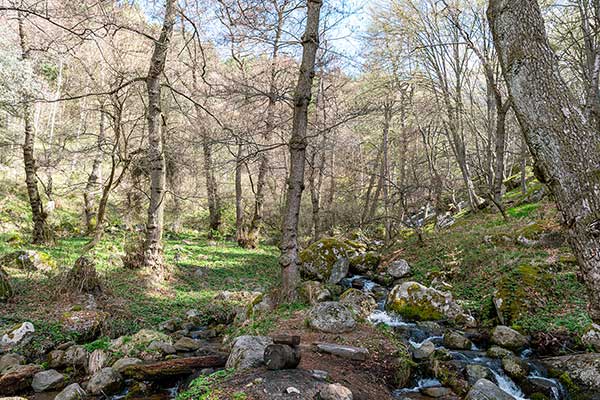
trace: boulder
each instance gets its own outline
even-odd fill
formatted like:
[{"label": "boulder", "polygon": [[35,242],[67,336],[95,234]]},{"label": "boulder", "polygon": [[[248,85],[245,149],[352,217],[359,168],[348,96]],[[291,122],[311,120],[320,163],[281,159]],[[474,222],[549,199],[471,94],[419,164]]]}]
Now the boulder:
[{"label": "boulder", "polygon": [[0,259],[0,266],[31,271],[39,271],[48,272],[55,268],[56,264],[48,254],[42,252],[31,250],[22,250],[4,255]]},{"label": "boulder", "polygon": [[356,321],[351,308],[338,302],[323,302],[313,306],[308,313],[308,325],[315,330],[328,333],[342,333],[349,332],[355,329],[356,325]]},{"label": "boulder", "polygon": [[5,334],[0,339],[0,346],[2,347],[6,346],[7,347],[13,346],[24,343],[31,339],[32,335],[35,331],[34,325],[30,322],[23,322],[20,326]]},{"label": "boulder", "polygon": [[87,367],[89,355],[87,351],[83,346],[78,345],[74,345],[65,350],[63,361],[64,365],[72,368],[76,370],[78,369]]},{"label": "boulder", "polygon": [[473,385],[481,379],[494,380],[493,374],[490,369],[486,366],[477,364],[469,364],[465,367],[465,371],[469,384]]},{"label": "boulder", "polygon": [[97,310],[82,310],[80,311],[73,311],[64,313],[61,319],[61,323],[65,332],[76,335],[81,341],[86,342],[95,340],[101,332],[103,326],[109,315],[108,313]]},{"label": "boulder", "polygon": [[171,319],[164,321],[163,322],[159,324],[159,330],[164,331],[170,332],[174,332],[178,330],[182,322],[183,321],[179,318],[171,318]]},{"label": "boulder", "polygon": [[54,390],[60,389],[64,387],[66,383],[66,377],[62,374],[55,370],[51,369],[50,370],[42,371],[37,373],[33,376],[32,385],[33,390],[37,393]]},{"label": "boulder", "polygon": [[466,314],[460,305],[454,301],[451,294],[427,287],[417,282],[406,282],[395,286],[389,294],[386,306],[388,310],[399,314],[406,319],[420,321],[448,319],[458,324],[471,325],[474,323],[474,318]]},{"label": "boulder", "polygon": [[432,341],[427,341],[418,346],[415,345],[411,346],[411,351],[412,355],[415,360],[423,360],[428,358],[434,353],[435,349],[435,345]]},{"label": "boulder", "polygon": [[336,383],[334,384],[330,384],[324,385],[322,389],[319,392],[319,399],[324,400],[353,400],[353,395],[351,391],[346,387],[342,385]]},{"label": "boulder", "polygon": [[[563,395],[564,389],[556,380],[539,377],[535,377],[529,376],[526,381],[521,383],[521,386],[526,394],[530,396],[536,394],[537,394],[539,398],[539,393],[545,396],[549,399],[556,399],[556,394]],[[567,396],[562,396],[559,398],[567,398]]]},{"label": "boulder", "polygon": [[235,339],[232,350],[227,360],[226,368],[232,368],[238,370],[243,370],[253,368],[260,366],[264,363],[264,351],[267,346],[273,343],[272,339],[270,337],[260,336],[253,336],[245,335]]},{"label": "boulder", "polygon": [[582,336],[581,340],[584,345],[597,351],[600,351],[600,325],[593,323],[586,328],[585,332]]},{"label": "boulder", "polygon": [[73,383],[62,390],[53,400],[82,400],[86,398],[86,393],[78,383]]},{"label": "boulder", "polygon": [[143,351],[145,351],[152,342],[156,341],[172,344],[172,339],[164,333],[148,329],[143,329],[131,336],[123,336],[111,341],[110,350],[113,352],[119,352],[124,355],[133,356],[139,355]]},{"label": "boulder", "polygon": [[350,265],[350,271],[355,274],[360,275],[371,273],[375,272],[377,269],[381,260],[381,256],[377,252],[369,251],[369,252],[358,254],[354,256],[349,259]]},{"label": "boulder", "polygon": [[158,341],[154,341],[149,344],[147,350],[151,352],[155,351],[161,354],[161,355],[165,355],[174,354],[177,352],[177,348],[173,345],[165,342]]},{"label": "boulder", "polygon": [[443,345],[449,349],[458,350],[470,350],[473,345],[471,341],[460,333],[454,331],[450,331],[443,335]]},{"label": "boulder", "polygon": [[490,381],[486,379],[480,379],[475,383],[469,391],[465,399],[466,400],[514,400],[515,398],[502,390],[496,385]]},{"label": "boulder", "polygon": [[356,289],[350,288],[343,293],[340,297],[340,303],[348,306],[352,308],[357,316],[364,319],[371,315],[373,311],[377,308],[377,304],[374,298],[368,294]]},{"label": "boulder", "polygon": [[567,373],[571,380],[578,385],[582,385],[587,388],[596,389],[600,388],[600,353],[585,353],[581,354],[553,357],[545,358],[541,360],[544,366],[549,369]]},{"label": "boulder", "polygon": [[448,388],[444,387],[427,387],[422,389],[421,388],[421,393],[432,398],[448,398],[448,397],[452,398],[454,394],[452,390]]},{"label": "boulder", "polygon": [[125,357],[116,361],[112,366],[112,367],[116,372],[121,373],[130,366],[135,365],[142,364],[142,360],[141,360],[137,358]]},{"label": "boulder", "polygon": [[411,271],[411,267],[406,260],[401,259],[392,262],[388,265],[387,269],[387,273],[392,277],[396,279],[403,278],[410,275]]},{"label": "boulder", "polygon": [[27,389],[30,385],[35,374],[41,371],[41,367],[37,365],[15,365],[4,372],[4,374],[0,375],[0,393],[7,395],[11,395]]},{"label": "boulder", "polygon": [[306,303],[313,305],[322,302],[327,301],[332,299],[332,295],[330,291],[321,283],[317,281],[306,281],[301,284],[300,290],[300,294]]},{"label": "boulder", "polygon": [[349,269],[349,261],[347,258],[343,257],[337,260],[332,266],[330,275],[328,281],[328,283],[333,285],[337,284],[344,278],[348,275]]},{"label": "boulder", "polygon": [[182,337],[173,345],[176,350],[182,352],[192,352],[199,349],[201,346],[201,342],[197,340],[187,337]]},{"label": "boulder", "polygon": [[59,368],[65,366],[65,351],[63,350],[53,350],[48,353],[47,358],[47,362],[49,367],[52,368]]},{"label": "boulder", "polygon": [[0,358],[0,374],[1,374],[8,369],[12,367],[17,365],[21,365],[25,364],[25,357],[22,356],[18,354],[14,354],[11,353],[3,355]]},{"label": "boulder", "polygon": [[[323,238],[299,253],[300,263],[300,273],[303,280],[316,280],[322,282],[328,282],[332,276],[333,267],[339,259],[344,259],[348,260],[355,255],[360,253],[357,248],[357,246],[353,246],[350,241],[345,241],[335,238]],[[347,260],[342,266],[338,265],[340,268],[350,264]],[[334,279],[338,276],[334,276]]]},{"label": "boulder", "polygon": [[491,346],[487,351],[486,353],[488,357],[493,358],[500,358],[500,359],[510,355],[511,355],[515,354],[511,351],[498,346]]},{"label": "boulder", "polygon": [[96,349],[89,356],[86,370],[88,374],[92,375],[99,371],[106,366],[109,356],[109,354],[104,350],[100,349]]},{"label": "boulder", "polygon": [[343,358],[353,360],[364,361],[368,358],[369,352],[366,348],[343,345],[334,344],[330,343],[321,343],[316,345],[317,351],[324,353],[331,354]]},{"label": "boulder", "polygon": [[524,380],[527,376],[529,372],[529,367],[526,362],[515,356],[511,355],[503,358],[502,361],[502,366],[507,375],[513,379],[520,382]]},{"label": "boulder", "polygon": [[491,342],[497,345],[511,350],[516,351],[520,350],[526,347],[529,343],[528,339],[523,335],[517,331],[507,326],[499,325],[494,328],[491,333]]},{"label": "boulder", "polygon": [[106,395],[113,394],[120,390],[123,384],[123,380],[120,374],[110,367],[106,367],[92,375],[92,376],[87,384],[87,390],[90,395]]}]

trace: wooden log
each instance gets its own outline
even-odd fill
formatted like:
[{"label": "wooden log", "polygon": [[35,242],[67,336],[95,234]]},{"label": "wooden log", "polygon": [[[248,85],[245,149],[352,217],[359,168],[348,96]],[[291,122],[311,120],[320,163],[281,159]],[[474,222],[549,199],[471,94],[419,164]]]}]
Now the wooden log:
[{"label": "wooden log", "polygon": [[273,344],[265,347],[264,358],[264,362],[269,370],[294,369],[299,365],[301,358],[300,349],[296,347],[296,348],[283,344]]},{"label": "wooden log", "polygon": [[277,336],[272,336],[273,343],[276,344],[281,344],[290,346],[294,347],[299,346],[301,341],[301,337],[297,335],[275,335]]},{"label": "wooden log", "polygon": [[138,364],[127,367],[123,372],[124,377],[133,378],[139,380],[159,380],[171,377],[191,374],[195,369],[210,368],[220,368],[225,366],[228,357],[222,355],[205,356],[184,358],[169,360],[146,364]]}]

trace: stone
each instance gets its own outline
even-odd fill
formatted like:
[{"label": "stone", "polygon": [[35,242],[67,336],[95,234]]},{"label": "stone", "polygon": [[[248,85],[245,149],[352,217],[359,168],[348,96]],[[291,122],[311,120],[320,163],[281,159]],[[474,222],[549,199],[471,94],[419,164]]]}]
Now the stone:
[{"label": "stone", "polygon": [[522,383],[521,386],[526,395],[541,394],[545,395],[549,399],[556,399],[556,394],[560,394],[564,390],[556,380],[539,377],[531,377],[531,376],[527,378],[527,381]]},{"label": "stone", "polygon": [[75,335],[85,342],[95,340],[101,332],[105,322],[110,314],[97,310],[83,310],[64,313],[61,319],[61,321],[64,331]]},{"label": "stone", "polygon": [[581,340],[584,345],[597,351],[600,351],[600,325],[593,323],[587,327],[583,335],[582,336]]},{"label": "stone", "polygon": [[369,355],[369,351],[365,348],[343,345],[328,343],[321,343],[316,345],[317,351],[330,354],[346,359],[361,361],[365,361]]},{"label": "stone", "polygon": [[4,374],[0,375],[0,393],[7,395],[11,395],[29,388],[34,375],[40,371],[41,371],[41,367],[37,365],[15,365],[4,372]]},{"label": "stone", "polygon": [[201,346],[201,342],[198,341],[194,339],[187,337],[182,337],[173,345],[176,350],[182,352],[192,352],[199,349]]},{"label": "stone", "polygon": [[[314,280],[322,282],[326,282],[330,281],[334,264],[340,259],[344,258],[348,260],[352,257],[362,252],[350,241],[346,241],[336,238],[328,237],[330,238],[323,238],[312,244],[304,250],[299,253],[300,263],[300,274],[303,280]],[[343,273],[346,264],[349,266],[349,261],[345,261],[342,265],[338,265]]]},{"label": "stone", "polygon": [[496,385],[492,382],[486,379],[480,379],[474,384],[467,394],[464,400],[514,400],[515,398],[502,390]]},{"label": "stone", "polygon": [[418,346],[411,346],[411,351],[412,355],[415,360],[423,360],[428,358],[434,353],[435,349],[435,345],[432,341],[427,341]]},{"label": "stone", "polygon": [[36,271],[49,272],[57,265],[48,254],[42,252],[31,250],[20,250],[6,255],[0,258],[0,266],[26,270],[31,271]]},{"label": "stone", "polygon": [[328,289],[323,286],[323,284],[317,281],[306,281],[301,284],[300,290],[300,295],[308,304],[313,305],[322,302],[327,301],[332,299],[331,293]]},{"label": "stone", "polygon": [[113,369],[117,372],[121,374],[126,369],[130,366],[135,365],[142,364],[142,360],[141,360],[137,358],[128,357],[124,357],[116,361],[112,366]]},{"label": "stone", "polygon": [[92,375],[99,371],[106,366],[109,357],[108,353],[104,350],[100,349],[95,349],[90,355],[88,359],[87,370],[86,368],[88,374]]},{"label": "stone", "polygon": [[338,302],[323,302],[313,306],[308,313],[308,325],[315,330],[327,333],[343,333],[353,331],[356,327],[356,322],[350,307],[347,306]]},{"label": "stone", "polygon": [[154,341],[149,344],[149,345],[147,349],[149,351],[154,351],[158,352],[163,355],[175,354],[177,351],[176,347],[173,345],[165,342],[159,341]]},{"label": "stone", "polygon": [[460,333],[454,331],[450,331],[443,335],[443,345],[449,349],[458,350],[471,350],[473,345],[471,341]]},{"label": "stone", "polygon": [[123,336],[111,341],[110,350],[113,352],[119,352],[124,355],[133,356],[139,355],[142,351],[146,350],[152,341],[157,341],[172,344],[172,339],[164,333],[158,331],[147,329],[142,329],[130,337]]},{"label": "stone", "polygon": [[46,371],[38,372],[33,376],[32,385],[33,390],[37,393],[54,390],[60,389],[64,387],[66,383],[66,377],[62,374],[55,370],[51,369]]},{"label": "stone", "polygon": [[493,358],[503,358],[507,356],[513,355],[515,354],[511,351],[498,346],[491,346],[487,351],[486,353],[488,357]]},{"label": "stone", "polygon": [[474,385],[478,381],[481,379],[493,380],[493,374],[489,368],[483,365],[475,364],[469,364],[465,367],[465,371],[467,378],[470,385]]},{"label": "stone", "polygon": [[434,398],[439,398],[453,395],[454,394],[451,389],[449,389],[445,387],[428,387],[423,389],[422,388],[421,393],[427,396]]},{"label": "stone", "polygon": [[201,314],[199,310],[195,309],[191,309],[186,312],[186,318],[189,320],[193,320],[201,316]]},{"label": "stone", "polygon": [[59,368],[64,366],[65,364],[65,351],[63,350],[53,350],[48,353],[47,358],[47,362],[49,367],[52,368]]},{"label": "stone", "polygon": [[372,296],[361,291],[356,289],[351,288],[345,291],[340,297],[340,303],[350,306],[354,311],[356,315],[360,318],[365,319],[377,308],[377,304],[375,300]]},{"label": "stone", "polygon": [[164,331],[170,332],[174,332],[178,330],[180,325],[182,322],[180,318],[173,318],[168,320],[167,320],[159,324],[159,330]]},{"label": "stone", "polygon": [[346,387],[337,383],[332,384],[328,384],[323,387],[319,393],[319,398],[322,400],[353,400],[353,395],[351,391]]},{"label": "stone", "polygon": [[523,335],[517,331],[507,326],[499,325],[494,328],[491,333],[491,342],[501,347],[516,351],[520,350],[528,346],[529,342],[527,338]]},{"label": "stone", "polygon": [[89,356],[87,350],[83,346],[75,345],[70,347],[65,351],[64,358],[64,365],[72,368],[76,370],[80,368],[85,368],[88,363],[88,358]]},{"label": "stone", "polygon": [[472,325],[474,322],[474,318],[466,314],[460,305],[454,301],[450,293],[443,292],[433,288],[427,287],[417,282],[405,282],[395,286],[389,294],[386,305],[387,310],[399,314],[407,320],[418,321],[423,321],[440,320],[446,318],[460,325]]},{"label": "stone", "polygon": [[410,275],[411,271],[411,267],[406,260],[401,259],[392,262],[388,265],[387,269],[387,273],[394,278],[397,279],[403,278]]},{"label": "stone", "polygon": [[378,267],[381,260],[381,256],[376,252],[372,251],[368,251],[368,252],[355,255],[349,259],[350,263],[350,271],[355,274],[360,275],[372,273],[376,271]]},{"label": "stone", "polygon": [[120,374],[110,367],[106,367],[94,374],[90,379],[87,385],[87,391],[92,395],[96,395],[107,394],[105,395],[113,394],[120,390],[123,384],[123,380]]},{"label": "stone", "polygon": [[85,399],[87,395],[81,386],[77,383],[73,383],[68,386],[61,391],[53,400],[81,400]]},{"label": "stone", "polygon": [[0,358],[0,374],[1,374],[8,369],[16,365],[21,365],[25,364],[26,358],[18,354],[14,354],[10,353],[8,354],[2,355]]},{"label": "stone", "polygon": [[502,366],[507,375],[513,379],[517,381],[521,381],[525,379],[529,372],[529,367],[526,362],[515,356],[511,356],[503,357],[502,362]]},{"label": "stone", "polygon": [[600,387],[600,353],[586,353],[581,354],[544,358],[541,362],[547,368],[566,372],[570,378],[575,384],[592,389],[596,389]]},{"label": "stone", "polygon": [[257,367],[264,364],[264,351],[267,346],[273,343],[272,339],[270,337],[260,336],[253,336],[246,335],[237,337],[233,343],[233,347],[226,364],[226,368],[233,368],[237,370],[243,370]]},{"label": "stone", "polygon": [[332,267],[330,275],[328,281],[329,284],[337,284],[344,278],[348,275],[349,269],[349,261],[346,257],[342,257],[335,262]]},{"label": "stone", "polygon": [[24,342],[30,339],[32,335],[35,331],[34,325],[30,322],[23,322],[19,327],[3,335],[0,339],[0,346],[13,346]]}]

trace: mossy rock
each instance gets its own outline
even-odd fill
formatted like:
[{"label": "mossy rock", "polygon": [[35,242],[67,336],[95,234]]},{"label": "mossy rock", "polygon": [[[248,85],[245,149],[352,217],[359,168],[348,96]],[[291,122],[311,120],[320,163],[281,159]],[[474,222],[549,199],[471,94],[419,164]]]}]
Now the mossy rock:
[{"label": "mossy rock", "polygon": [[370,251],[365,253],[355,255],[354,257],[350,258],[350,269],[353,273],[358,274],[363,274],[376,271],[379,265],[381,260],[381,256],[376,252]]},{"label": "mossy rock", "polygon": [[0,303],[9,299],[13,296],[13,292],[11,284],[7,273],[1,268],[0,269]]},{"label": "mossy rock", "polygon": [[349,259],[359,253],[361,247],[358,242],[350,241],[346,241],[336,238],[331,237],[324,238],[312,244],[298,255],[301,263],[300,272],[303,279],[308,280],[327,281],[330,277],[333,266],[338,259],[345,258]]},{"label": "mossy rock", "polygon": [[537,222],[536,223],[532,223],[525,226],[521,228],[516,231],[516,237],[523,237],[530,240],[538,240],[545,231],[545,228]]},{"label": "mossy rock", "polygon": [[0,267],[28,270],[33,271],[37,270],[47,272],[53,270],[58,266],[49,254],[40,251],[28,250],[21,250],[4,255],[0,259]]},{"label": "mossy rock", "polygon": [[431,291],[431,295],[428,294],[429,289],[415,282],[410,282],[406,284],[397,286],[390,292],[386,306],[387,309],[400,315],[407,320],[418,321],[440,320],[444,318],[444,314],[440,310],[435,304],[443,303],[446,300],[440,295],[438,297],[436,291]]}]

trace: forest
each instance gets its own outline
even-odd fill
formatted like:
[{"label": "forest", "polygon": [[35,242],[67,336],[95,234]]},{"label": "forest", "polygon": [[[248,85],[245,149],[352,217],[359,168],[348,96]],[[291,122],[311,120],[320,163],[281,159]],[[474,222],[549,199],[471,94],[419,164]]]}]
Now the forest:
[{"label": "forest", "polygon": [[154,399],[199,400],[428,400],[600,400],[600,0],[0,0],[0,400]]}]

